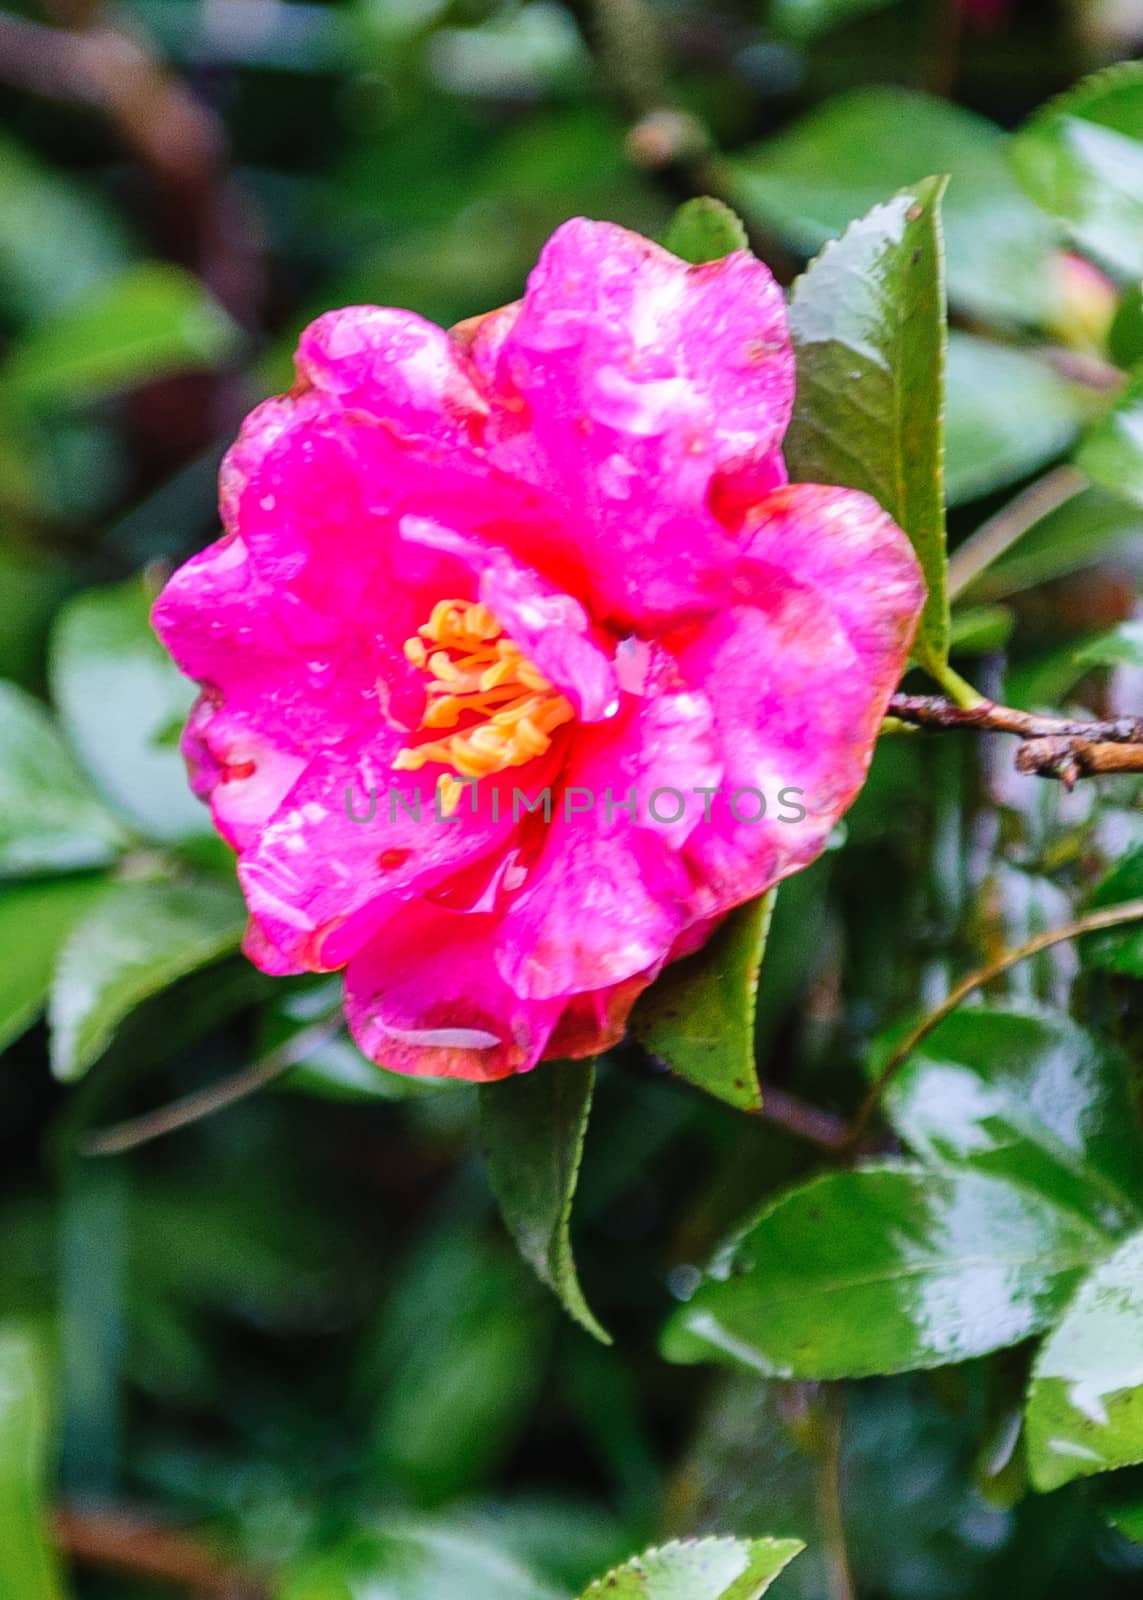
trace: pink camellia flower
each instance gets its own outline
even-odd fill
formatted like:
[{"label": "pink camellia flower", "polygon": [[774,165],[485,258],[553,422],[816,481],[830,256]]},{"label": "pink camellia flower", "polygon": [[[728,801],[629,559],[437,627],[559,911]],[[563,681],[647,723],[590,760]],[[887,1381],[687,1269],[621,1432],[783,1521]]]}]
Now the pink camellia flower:
[{"label": "pink camellia flower", "polygon": [[779,447],[793,407],[794,370],[782,296],[764,265],[744,251],[695,268],[620,227],[576,219],[549,240],[521,301],[445,332],[407,311],[358,306],[321,316],[301,337],[296,388],[253,412],[221,470],[224,538],[176,572],[155,606],[154,625],[183,670],[203,688],[183,739],[194,785],[235,850],[251,916],[247,954],[268,973],[345,970],[347,1020],[371,1058],[401,1072],[492,1079],[530,1068],[543,1057],[591,1055],[620,1038],[633,1000],[669,961],[698,947],[724,914],[815,858],[862,783],[885,704],[905,665],[922,601],[922,583],[907,539],[868,497],[842,489],[788,485]]}]

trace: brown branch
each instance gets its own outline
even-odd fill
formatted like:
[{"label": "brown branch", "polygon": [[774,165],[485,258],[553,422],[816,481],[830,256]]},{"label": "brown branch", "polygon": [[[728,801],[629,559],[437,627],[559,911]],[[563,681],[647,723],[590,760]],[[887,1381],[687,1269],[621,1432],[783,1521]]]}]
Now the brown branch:
[{"label": "brown branch", "polygon": [[1021,945],[1005,951],[990,963],[972,973],[954,987],[944,1001],[917,1024],[894,1051],[870,1088],[851,1125],[846,1142],[851,1152],[860,1144],[885,1092],[919,1044],[974,991],[986,985],[1019,963],[1061,943],[1071,941],[1089,934],[1143,919],[1143,899],[1137,899],[1090,913],[1070,923],[1037,935]]},{"label": "brown branch", "polygon": [[886,714],[900,723],[928,729],[949,730],[967,729],[1013,735],[1024,742],[1015,759],[1019,772],[1058,779],[1070,788],[1079,778],[1117,773],[1143,773],[1143,718],[1081,719],[1030,713],[983,700],[974,706],[959,706],[942,696],[894,694]]},{"label": "brown branch", "polygon": [[762,1084],[762,1104],[758,1114],[761,1119],[823,1150],[835,1152],[848,1148],[849,1126],[843,1118],[803,1100],[783,1090]]},{"label": "brown branch", "polygon": [[53,1519],[54,1540],[61,1551],[76,1563],[126,1577],[184,1589],[198,1600],[270,1600],[270,1584],[224,1560],[208,1543],[181,1530],[162,1525],[135,1512],[109,1508],[92,1509],[71,1507],[58,1512]]}]

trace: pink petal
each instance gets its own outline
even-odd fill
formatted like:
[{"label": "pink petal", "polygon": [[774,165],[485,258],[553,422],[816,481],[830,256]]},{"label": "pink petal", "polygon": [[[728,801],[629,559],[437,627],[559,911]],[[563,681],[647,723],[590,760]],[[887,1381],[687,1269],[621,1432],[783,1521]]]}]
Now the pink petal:
[{"label": "pink petal", "polygon": [[[725,768],[722,793],[713,803],[710,822],[692,832],[683,853],[720,911],[757,895],[819,854],[837,820],[851,804],[864,780],[887,701],[905,668],[924,595],[919,569],[906,537],[870,498],[850,491],[802,485],[782,489],[756,510],[740,579],[742,602],[710,622],[679,657],[686,679],[701,686],[713,705]],[[695,903],[700,915],[711,914],[705,897]],[[761,809],[758,793],[767,801],[762,821],[751,820]]]}]

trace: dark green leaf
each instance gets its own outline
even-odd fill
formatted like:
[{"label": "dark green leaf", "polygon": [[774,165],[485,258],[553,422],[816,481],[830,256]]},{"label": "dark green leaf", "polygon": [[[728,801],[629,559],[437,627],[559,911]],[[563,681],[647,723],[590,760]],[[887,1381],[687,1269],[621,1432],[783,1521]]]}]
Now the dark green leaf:
[{"label": "dark green leaf", "polygon": [[770,0],[768,23],[771,29],[779,35],[799,43],[805,43],[834,26],[853,20],[872,11],[883,9],[893,0]]},{"label": "dark green leaf", "polygon": [[274,1600],[397,1600],[514,1600],[563,1600],[491,1545],[449,1528],[413,1525],[375,1532],[363,1531],[346,1538],[333,1552],[297,1562],[277,1584]]},{"label": "dark green leaf", "polygon": [[69,1082],[81,1076],[107,1048],[118,1026],[136,1006],[180,978],[238,948],[246,923],[245,907],[237,889],[210,879],[190,883],[154,882],[116,884],[73,928],[60,953],[48,1008],[52,1034],[52,1068],[57,1077]]},{"label": "dark green leaf", "polygon": [[1143,622],[1125,622],[1089,641],[1075,653],[1077,662],[1085,666],[1120,666],[1143,667]]},{"label": "dark green leaf", "polygon": [[1091,394],[1058,374],[1043,361],[1025,351],[955,331],[949,335],[946,480],[949,504],[957,504],[988,494],[1025,478],[1068,450],[1093,407]]},{"label": "dark green leaf", "polygon": [[955,1011],[920,1044],[889,1089],[886,1108],[898,1133],[922,1160],[972,1166],[983,1172],[1012,1179],[1103,1228],[1117,1230],[1135,1221],[1143,1204],[1143,1144],[1135,1118],[1127,1063],[1115,1050],[1062,1015],[1028,1009],[990,1007]]},{"label": "dark green leaf", "polygon": [[1101,489],[1085,490],[1033,525],[1022,537],[994,562],[965,590],[975,599],[1001,599],[1104,561],[1131,559],[1139,549],[1143,528],[1143,516],[1139,509]]},{"label": "dark green leaf", "polygon": [[665,1062],[685,1080],[739,1109],[757,1112],[763,1104],[755,1065],[754,1030],[758,981],[775,899],[774,891],[737,910],[701,951],[669,967],[635,1007],[628,1030],[648,1052]]},{"label": "dark green leaf", "polygon": [[645,1552],[592,1583],[579,1600],[758,1600],[782,1571],[804,1548],[800,1540],[754,1539],[748,1540],[725,1537],[678,1541]]},{"label": "dark green leaf", "polygon": [[[1143,1544],[1143,1494],[1136,1483],[1133,1491],[1121,1492],[1110,1491],[1100,1509],[1105,1520],[1126,1538],[1137,1544]],[[1118,1486],[1119,1478],[1112,1481]]]},{"label": "dark green leaf", "polygon": [[914,649],[920,664],[939,672],[948,658],[948,613],[942,472],[945,357],[945,306],[940,214],[943,180],[929,179],[874,209],[823,251],[793,288],[789,322],[797,358],[798,394],[784,450],[794,480],[842,485],[870,493],[910,535],[924,572],[929,593]]},{"label": "dark green leaf", "polygon": [[1143,285],[1137,281],[1127,286],[1120,299],[1108,335],[1108,350],[1113,361],[1120,367],[1126,370],[1143,361]]},{"label": "dark green leaf", "polygon": [[1081,1284],[1073,1300],[1040,1349],[1033,1370],[1026,1411],[1028,1464],[1033,1484],[1046,1492],[1074,1479],[1143,1461],[1143,1233],[1131,1236]]},{"label": "dark green leaf", "polygon": [[6,1600],[63,1600],[64,1588],[55,1555],[46,1533],[47,1455],[49,1437],[48,1361],[43,1343],[28,1329],[10,1322],[0,1325],[0,1530],[0,1592]]},{"label": "dark green leaf", "polygon": [[0,888],[0,1051],[32,1024],[46,1002],[58,951],[72,927],[107,889],[106,881],[96,876],[23,884],[8,884]]},{"label": "dark green leaf", "polygon": [[[1137,977],[1143,976],[1143,919],[1123,926],[1086,935],[1079,943],[1079,951],[1084,964],[1105,970]],[[1095,910],[1143,898],[1143,848],[1136,848],[1128,853],[1098,887],[1091,901],[1091,909]]]},{"label": "dark green leaf", "polygon": [[591,1061],[545,1062],[532,1072],[480,1087],[480,1134],[490,1181],[506,1223],[525,1259],[557,1295],[569,1313],[589,1332],[607,1344],[610,1340],[585,1303],[577,1277],[570,1243],[570,1219],[592,1099],[595,1066]]},{"label": "dark green leaf", "polygon": [[664,239],[664,247],[689,264],[697,265],[720,259],[733,252],[750,248],[743,223],[730,207],[716,198],[703,196],[686,201],[675,213]]},{"label": "dark green leaf", "polygon": [[1052,1323],[1084,1270],[1107,1254],[1107,1238],[1080,1218],[1007,1181],[966,1171],[933,1172],[888,1165],[829,1175],[788,1193],[760,1214],[667,1327],[663,1347],[668,1359],[686,1362],[717,1359],[744,1365],[768,1376],[828,1379],[865,1376],[947,1365],[1019,1342]]},{"label": "dark green leaf", "polygon": [[127,842],[120,828],[89,788],[44,707],[30,695],[8,683],[0,682],[0,877],[66,871],[102,865],[112,860]]},{"label": "dark green leaf", "polygon": [[182,758],[165,740],[173,719],[184,719],[194,698],[195,688],[182,678],[152,632],[149,621],[151,593],[140,579],[122,585],[89,591],[74,598],[60,612],[52,643],[51,669],[53,692],[64,726],[82,762],[106,796],[150,837],[167,843],[212,832],[208,810],[189,791]]},{"label": "dark green leaf", "polygon": [[1077,466],[1096,482],[1143,507],[1143,373],[1136,373],[1110,410],[1089,429],[1082,440],[1075,458]]},{"label": "dark green leaf", "polygon": [[1036,113],[1012,140],[1012,160],[1027,190],[1046,211],[1068,223],[1075,239],[1106,265],[1136,277],[1143,271],[1143,65],[1127,63],[1093,75]]},{"label": "dark green leaf", "polygon": [[19,404],[53,405],[87,400],[180,370],[216,366],[233,348],[237,331],[234,326],[197,280],[177,266],[152,262],[137,265],[36,325],[12,346],[0,374],[0,394]]},{"label": "dark green leaf", "polygon": [[953,105],[895,88],[864,88],[838,97],[731,164],[736,198],[746,216],[756,215],[809,254],[895,190],[914,185],[926,174],[941,173],[952,175],[943,218],[948,256],[949,293],[954,302],[983,317],[1025,326],[1048,319],[1057,302],[1049,262],[1055,247],[1054,228],[1022,192],[1007,163],[1008,136],[995,125]]}]

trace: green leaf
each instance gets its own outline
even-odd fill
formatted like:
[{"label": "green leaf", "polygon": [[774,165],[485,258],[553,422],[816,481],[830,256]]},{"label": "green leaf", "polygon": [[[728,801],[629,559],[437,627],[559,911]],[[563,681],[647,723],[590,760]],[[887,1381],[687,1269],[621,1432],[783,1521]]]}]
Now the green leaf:
[{"label": "green leaf", "polygon": [[749,249],[746,231],[740,219],[728,205],[714,197],[703,196],[686,201],[675,213],[663,241],[666,249],[690,264],[697,265],[720,259],[736,251]]},{"label": "green leaf", "polygon": [[755,1064],[754,1040],[757,990],[776,895],[775,890],[736,910],[701,951],[671,966],[637,1004],[630,1019],[629,1032],[648,1051],[689,1082],[740,1110],[759,1111],[763,1102]]},{"label": "green leaf", "polygon": [[119,1025],[137,1005],[179,979],[238,948],[246,923],[245,908],[237,889],[212,880],[183,883],[155,881],[117,884],[78,922],[63,945],[55,973],[49,1005],[53,1073],[65,1082],[77,1079],[104,1053]]},{"label": "green leaf", "polygon": [[1080,1285],[1070,1305],[1039,1351],[1033,1369],[1026,1410],[1027,1452],[1031,1482],[1043,1493],[1072,1480],[1143,1461],[1143,1232],[1132,1235]]},{"label": "green leaf", "polygon": [[570,1243],[570,1219],[593,1094],[595,1064],[591,1061],[545,1062],[532,1072],[480,1086],[480,1133],[489,1179],[505,1221],[525,1259],[556,1294],[570,1315],[587,1331],[606,1344],[611,1340],[590,1311],[579,1286]]},{"label": "green leaf", "polygon": [[701,1539],[676,1541],[633,1558],[590,1585],[579,1600],[670,1600],[758,1600],[783,1570],[805,1547],[799,1539],[744,1539],[713,1537]]},{"label": "green leaf", "polygon": [[7,884],[0,888],[0,1051],[18,1037],[36,1019],[46,1002],[58,952],[73,925],[107,890],[106,880],[95,876],[24,884]]},{"label": "green leaf", "polygon": [[953,1012],[921,1043],[889,1088],[886,1106],[896,1131],[923,1161],[967,1166],[1020,1183],[1101,1228],[1118,1230],[1137,1221],[1143,1201],[1143,1146],[1135,1116],[1127,1062],[1111,1047],[1064,1016],[1025,1007],[980,1007]]},{"label": "green leaf", "polygon": [[1099,488],[1083,491],[1032,526],[1022,537],[994,562],[964,591],[975,600],[1003,598],[1105,561],[1129,557],[1138,549],[1143,530],[1143,516],[1139,509]]},{"label": "green leaf", "polygon": [[1049,213],[1069,224],[1073,239],[1111,268],[1136,277],[1143,271],[1143,65],[1127,63],[1096,73],[1037,112],[1013,138],[1011,150],[1014,165],[1028,193]]},{"label": "green leaf", "polygon": [[1076,454],[1076,465],[1094,481],[1132,501],[1136,506],[1143,506],[1143,372],[1136,372],[1111,408],[1086,433]]},{"label": "green leaf", "polygon": [[183,760],[167,739],[172,722],[185,720],[196,689],[181,676],[150,629],[151,593],[138,578],[124,584],[81,593],[62,608],[53,634],[50,667],[53,692],[63,725],[85,768],[115,807],[155,841],[175,842],[212,833],[208,810],[189,791]]},{"label": "green leaf", "polygon": [[1082,665],[1143,667],[1143,622],[1133,621],[1123,623],[1090,640],[1076,652],[1075,660]]},{"label": "green leaf", "polygon": [[75,870],[107,864],[126,844],[122,831],[91,790],[62,741],[46,709],[30,695],[8,683],[0,682],[0,877]]},{"label": "green leaf", "polygon": [[954,612],[950,620],[950,650],[952,654],[983,655],[1002,649],[1013,633],[1016,623],[1015,613],[1006,606],[994,605],[960,609]]},{"label": "green leaf", "polygon": [[838,484],[870,493],[912,538],[929,591],[914,650],[920,664],[939,672],[947,660],[949,630],[942,474],[945,355],[945,306],[940,214],[943,179],[928,179],[873,210],[827,247],[794,286],[790,304],[790,326],[797,360],[798,394],[784,449],[794,480]]},{"label": "green leaf", "polygon": [[0,374],[0,393],[18,404],[55,405],[89,400],[180,370],[215,367],[234,349],[237,329],[196,279],[175,265],[152,262],[135,265],[38,324],[13,343]]},{"label": "green leaf", "polygon": [[[1101,1513],[1105,1521],[1133,1543],[1143,1544],[1143,1497],[1136,1483],[1133,1491],[1110,1493],[1101,1506]],[[1118,1486],[1117,1478],[1114,1482]]]},{"label": "green leaf", "polygon": [[114,214],[95,195],[57,169],[40,163],[15,142],[3,137],[0,141],[0,302],[21,320],[39,320],[124,269],[131,249]]},{"label": "green leaf", "polygon": [[9,1321],[0,1325],[0,1529],[0,1592],[6,1600],[63,1600],[64,1590],[55,1554],[48,1539],[46,1523],[47,1455],[50,1436],[48,1361],[42,1343],[30,1330]]},{"label": "green leaf", "polygon": [[414,1600],[445,1600],[445,1596],[466,1600],[563,1600],[494,1547],[462,1532],[428,1524],[403,1527],[354,1533],[331,1552],[297,1562],[275,1586],[275,1600]]},{"label": "green leaf", "polygon": [[832,27],[854,20],[868,13],[886,8],[894,0],[770,0],[768,25],[773,32],[796,43],[806,43]]},{"label": "green leaf", "polygon": [[1143,284],[1136,280],[1127,286],[1120,298],[1108,335],[1108,353],[1116,365],[1127,371],[1143,360]]},{"label": "green leaf", "polygon": [[[1143,976],[1143,919],[1122,926],[1086,935],[1079,942],[1079,953],[1085,965],[1135,977]],[[1091,900],[1091,909],[1096,910],[1143,898],[1143,846],[1128,852],[1099,885]]]},{"label": "green leaf", "polygon": [[837,96],[780,134],[729,163],[735,198],[747,217],[755,216],[810,254],[894,190],[909,188],[927,173],[952,175],[943,217],[947,250],[949,294],[954,303],[983,318],[1019,325],[1039,324],[1051,317],[1057,299],[1050,262],[1056,247],[1055,230],[1021,190],[1008,162],[1008,136],[992,123],[946,102],[894,88],[876,87]]},{"label": "green leaf", "polygon": [[1052,1323],[1085,1268],[1102,1258],[1108,1247],[1105,1235],[1032,1191],[970,1171],[932,1172],[904,1165],[885,1165],[829,1175],[787,1193],[760,1214],[666,1327],[663,1350],[668,1359],[685,1362],[719,1359],[775,1377],[838,1379],[937,1367],[972,1358],[1023,1340]]},{"label": "green leaf", "polygon": [[956,331],[948,336],[948,401],[946,421],[946,486],[949,504],[958,504],[989,494],[1027,477],[1067,451],[1093,409],[1092,394],[1061,376],[1043,361],[1025,351]]}]

